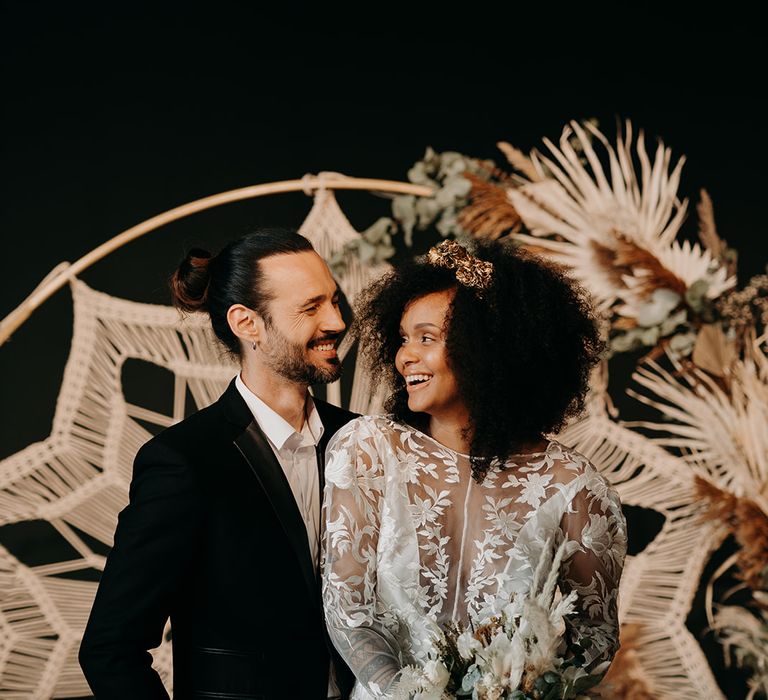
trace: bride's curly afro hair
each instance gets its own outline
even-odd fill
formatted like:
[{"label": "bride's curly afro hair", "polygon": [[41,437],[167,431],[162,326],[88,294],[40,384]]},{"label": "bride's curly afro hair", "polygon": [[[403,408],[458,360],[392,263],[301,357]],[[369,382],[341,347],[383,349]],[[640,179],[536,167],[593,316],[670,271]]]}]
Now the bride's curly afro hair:
[{"label": "bride's curly afro hair", "polygon": [[494,265],[491,286],[479,295],[476,290],[458,283],[453,271],[430,264],[423,258],[404,263],[368,287],[359,297],[353,329],[369,371],[375,377],[383,374],[391,392],[385,407],[396,419],[425,431],[429,416],[409,411],[405,381],[395,368],[395,357],[401,342],[399,328],[403,312],[410,302],[434,292],[456,290],[446,320],[446,348],[449,362],[470,415],[469,438],[476,477],[482,478],[495,461],[504,462],[524,446],[540,441],[544,435],[559,431],[569,419],[583,410],[591,372],[604,349],[587,293],[560,269],[507,243],[478,243],[474,255]]}]

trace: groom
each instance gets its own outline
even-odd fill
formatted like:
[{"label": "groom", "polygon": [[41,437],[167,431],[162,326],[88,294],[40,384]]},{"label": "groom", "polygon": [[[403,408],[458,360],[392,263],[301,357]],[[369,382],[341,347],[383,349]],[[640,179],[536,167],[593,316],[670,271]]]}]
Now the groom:
[{"label": "groom", "polygon": [[352,677],[327,640],[323,618],[318,575],[323,452],[330,437],[354,415],[310,396],[309,384],[333,382],[342,372],[336,349],[345,326],[339,311],[339,290],[326,265],[307,240],[293,231],[261,230],[228,244],[215,258],[200,250],[190,252],[173,277],[174,302],[184,310],[207,310],[217,337],[240,359],[241,370],[218,401],[163,432],[143,446],[136,457],[129,504],[120,514],[112,551],[107,562],[80,649],[80,664],[97,699],[151,700],[168,698],[148,651],[158,646],[168,617],[172,624],[174,697],[178,699],[311,700],[348,696]]}]

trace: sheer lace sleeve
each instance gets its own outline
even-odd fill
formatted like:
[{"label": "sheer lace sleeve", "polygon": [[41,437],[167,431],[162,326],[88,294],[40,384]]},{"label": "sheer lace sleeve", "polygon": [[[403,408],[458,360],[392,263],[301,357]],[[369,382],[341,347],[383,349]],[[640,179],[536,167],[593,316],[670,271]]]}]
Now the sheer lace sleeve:
[{"label": "sheer lace sleeve", "polygon": [[578,593],[577,610],[567,622],[567,637],[572,644],[589,640],[585,655],[589,669],[611,660],[619,647],[618,588],[626,550],[626,525],[618,496],[601,475],[588,466],[585,485],[575,496],[561,522],[562,531],[575,545],[572,554],[564,560],[561,572],[561,587],[564,593],[574,589]]},{"label": "sheer lace sleeve", "polygon": [[332,439],[327,451],[324,505],[325,534],[323,543],[322,584],[326,620],[332,642],[358,679],[374,697],[382,697],[396,678],[403,665],[398,645],[388,626],[393,624],[393,618],[377,598],[377,553],[384,482],[383,467],[366,419],[357,419],[346,426]]}]

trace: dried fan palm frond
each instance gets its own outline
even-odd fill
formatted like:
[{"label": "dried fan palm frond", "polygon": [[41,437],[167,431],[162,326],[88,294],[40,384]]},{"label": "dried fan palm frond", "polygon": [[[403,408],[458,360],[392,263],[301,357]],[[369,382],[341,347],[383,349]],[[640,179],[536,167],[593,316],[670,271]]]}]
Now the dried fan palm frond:
[{"label": "dried fan palm frond", "polygon": [[497,146],[502,152],[514,169],[527,177],[529,181],[534,182],[539,181],[541,178],[534,165],[530,157],[507,142],[498,142]]},{"label": "dried fan palm frond", "polygon": [[506,187],[485,180],[470,172],[463,175],[470,181],[472,186],[469,196],[469,204],[460,211],[458,219],[461,226],[470,234],[479,238],[496,239],[512,231],[519,229],[521,221],[520,216],[508,198]]},{"label": "dried fan palm frond", "polygon": [[625,425],[648,428],[663,432],[665,436],[653,439],[655,443],[680,451],[682,460],[698,475],[737,497],[752,499],[763,512],[768,514],[768,387],[768,361],[755,340],[753,354],[732,363],[727,391],[711,376],[689,363],[685,367],[671,353],[666,354],[678,373],[674,376],[652,360],[645,361],[633,375],[632,379],[654,395],[649,397],[629,389],[628,394],[657,410],[666,418],[666,422],[634,421]]},{"label": "dried fan palm frond", "polygon": [[600,696],[603,700],[657,700],[658,696],[653,691],[638,654],[641,643],[639,636],[641,628],[640,624],[623,624],[621,628],[621,645],[611,664],[608,672],[599,686]]},{"label": "dried fan palm frond", "polygon": [[732,651],[737,666],[749,670],[752,674],[748,682],[749,691],[746,700],[751,700],[759,694],[764,697],[768,695],[768,619],[764,616],[760,619],[741,606],[721,606],[716,615],[712,627],[718,635],[723,646],[726,664],[730,665]]},{"label": "dried fan palm frond", "polygon": [[[619,133],[616,149],[594,125],[571,122],[562,135],[558,146],[545,139],[551,157],[532,153],[532,161],[540,180],[509,190],[509,197],[531,234],[513,234],[525,244],[536,244],[546,249],[551,257],[573,269],[574,274],[591,290],[600,308],[608,308],[618,301],[623,304],[623,315],[636,316],[655,284],[664,284],[666,288],[690,287],[701,279],[707,283],[707,298],[714,298],[735,284],[735,280],[710,252],[697,244],[677,243],[676,238],[687,210],[687,200],[679,201],[677,194],[683,158],[671,169],[671,151],[659,143],[652,162],[646,151],[642,131],[634,148],[641,172],[636,173],[633,161],[631,124],[627,121],[625,138]],[[630,245],[635,257],[643,251],[642,264],[617,274],[612,262]],[[603,145],[609,168],[605,171],[587,131]],[[572,138],[578,141],[580,152],[573,148]]]},{"label": "dried fan palm frond", "polygon": [[768,567],[768,516],[750,499],[737,497],[719,488],[703,478],[695,476],[696,493],[709,504],[708,514],[710,519],[724,522],[729,528],[740,548],[735,555],[737,570],[736,577],[743,581],[753,590],[763,590],[767,584],[765,578]]}]

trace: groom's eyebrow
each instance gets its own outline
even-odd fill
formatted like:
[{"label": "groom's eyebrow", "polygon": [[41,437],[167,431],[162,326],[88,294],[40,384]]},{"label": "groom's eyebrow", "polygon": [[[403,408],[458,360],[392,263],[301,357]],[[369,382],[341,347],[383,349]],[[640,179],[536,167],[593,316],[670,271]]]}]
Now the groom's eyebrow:
[{"label": "groom's eyebrow", "polygon": [[[320,294],[306,300],[299,305],[302,307],[307,306],[318,303],[325,300],[329,296],[325,294]],[[338,286],[337,286],[330,298],[336,298],[340,296],[340,290]]]}]

